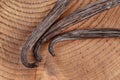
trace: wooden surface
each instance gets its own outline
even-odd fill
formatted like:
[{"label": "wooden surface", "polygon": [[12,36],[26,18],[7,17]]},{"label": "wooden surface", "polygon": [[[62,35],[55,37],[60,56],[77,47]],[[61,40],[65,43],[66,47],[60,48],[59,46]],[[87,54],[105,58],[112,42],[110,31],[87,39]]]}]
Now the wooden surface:
[{"label": "wooden surface", "polygon": [[[44,44],[42,49],[41,49],[40,53],[43,57],[43,59],[38,68],[30,69],[27,68],[22,65],[20,56],[21,54],[21,50],[22,46],[27,39],[28,37],[35,28],[38,23],[44,18],[54,5],[56,1],[57,0],[0,0],[0,80],[120,80],[120,39],[89,39],[85,40],[67,41],[61,42],[55,45],[56,53],[56,57],[53,58],[48,52],[47,47],[48,47],[48,43]],[[116,7],[114,8],[99,14],[91,18],[73,26],[66,30],[64,31],[68,31],[76,29],[95,28],[101,28],[105,27],[110,28],[120,28],[120,7]],[[79,7],[82,7],[92,2],[97,1],[95,0],[74,0],[73,4],[72,4],[62,17],[66,16]],[[30,54],[29,56],[30,60],[33,60],[32,56],[34,55]]]}]

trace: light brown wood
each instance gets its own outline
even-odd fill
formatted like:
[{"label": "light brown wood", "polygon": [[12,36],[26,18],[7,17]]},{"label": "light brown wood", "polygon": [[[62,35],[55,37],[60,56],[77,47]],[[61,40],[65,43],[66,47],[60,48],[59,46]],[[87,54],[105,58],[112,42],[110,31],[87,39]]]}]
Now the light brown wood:
[{"label": "light brown wood", "polygon": [[[61,42],[55,45],[56,52],[56,56],[52,57],[48,52],[48,43],[44,44],[42,49],[41,49],[40,53],[43,57],[43,59],[38,68],[30,69],[27,68],[22,65],[20,58],[21,50],[22,46],[36,26],[47,14],[52,8],[57,0],[0,0],[0,80],[120,80],[120,51],[119,53],[120,47],[120,39],[114,39],[116,38],[108,39],[89,39],[85,40],[67,41]],[[73,26],[66,30],[64,31],[68,31],[76,29],[95,28],[104,28],[102,27],[111,28],[120,28],[120,8],[119,6],[99,14],[91,18]],[[74,2],[73,3],[61,18],[68,15],[76,9],[80,7],[82,7],[96,0],[74,0]],[[33,60],[32,55],[33,54],[29,54],[30,60]]]}]

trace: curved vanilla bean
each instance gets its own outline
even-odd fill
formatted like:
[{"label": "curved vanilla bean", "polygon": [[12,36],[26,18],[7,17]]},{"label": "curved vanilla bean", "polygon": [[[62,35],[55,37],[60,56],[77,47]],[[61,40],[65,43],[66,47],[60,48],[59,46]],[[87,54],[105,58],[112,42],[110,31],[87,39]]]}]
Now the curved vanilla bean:
[{"label": "curved vanilla bean", "polygon": [[38,66],[38,62],[41,60],[41,56],[39,55],[40,56],[35,56],[35,57],[37,61],[33,63],[29,63],[27,59],[27,55],[30,49],[31,51],[32,48],[38,40],[50,27],[63,13],[68,6],[73,0],[58,0],[56,4],[50,12],[45,18],[37,27],[33,32],[32,35],[31,35],[23,46],[21,54],[21,60],[23,64],[24,65],[29,68],[37,67]]},{"label": "curved vanilla bean", "polygon": [[55,37],[50,43],[49,47],[49,51],[51,54],[51,55],[55,56],[54,50],[53,46],[58,42],[67,40],[71,40],[86,39],[101,38],[120,38],[120,30],[116,29],[108,28],[104,28],[100,29],[91,29],[81,30],[77,30],[66,33],[63,34]]},{"label": "curved vanilla bean", "polygon": [[[39,53],[38,53],[41,46],[41,44],[42,44],[47,41],[49,40],[58,34],[59,34],[60,31],[65,29],[79,22],[89,18],[99,13],[109,9],[115,6],[119,5],[120,1],[120,0],[100,0],[98,1],[93,3],[81,9],[81,8],[77,10],[70,15],[64,18],[51,26],[51,28],[44,34],[42,38],[40,38],[38,42],[36,44],[33,51],[35,55],[39,56]],[[53,53],[52,55],[54,55]]]}]

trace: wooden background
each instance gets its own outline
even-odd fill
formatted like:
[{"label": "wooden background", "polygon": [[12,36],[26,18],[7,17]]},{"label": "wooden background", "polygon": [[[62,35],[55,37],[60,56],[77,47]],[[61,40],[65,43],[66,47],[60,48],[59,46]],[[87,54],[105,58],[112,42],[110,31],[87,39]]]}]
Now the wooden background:
[{"label": "wooden background", "polygon": [[[54,5],[56,2],[56,0],[0,0],[0,80],[120,80],[120,39],[89,39],[85,40],[67,41],[61,42],[55,45],[56,53],[56,57],[53,58],[49,53],[47,49],[48,47],[48,43],[44,44],[42,49],[41,49],[40,53],[43,57],[43,59],[38,68],[30,69],[27,68],[22,65],[20,57],[21,53],[22,46],[27,39],[31,33],[36,27],[37,24],[44,18]],[[68,31],[76,29],[95,28],[101,28],[105,27],[110,28],[120,28],[120,6],[114,8],[99,14],[89,19],[79,23],[73,26],[66,30],[64,31]],[[95,0],[74,0],[73,4],[67,10],[62,17],[66,16],[76,9],[87,5],[92,2],[97,1]],[[30,60],[34,60],[32,58],[33,54],[29,54]]]}]

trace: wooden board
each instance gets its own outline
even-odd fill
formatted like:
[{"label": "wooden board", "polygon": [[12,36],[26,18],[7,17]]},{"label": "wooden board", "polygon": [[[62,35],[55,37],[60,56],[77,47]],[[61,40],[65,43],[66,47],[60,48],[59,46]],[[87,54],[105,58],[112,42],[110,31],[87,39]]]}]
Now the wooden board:
[{"label": "wooden board", "polygon": [[[53,57],[49,54],[48,49],[48,44],[49,42],[44,44],[42,50],[41,48],[40,54],[42,55],[43,59],[38,68],[30,69],[27,68],[23,66],[21,62],[21,58],[20,58],[22,46],[27,39],[31,34],[34,29],[35,29],[37,24],[43,19],[52,8],[56,2],[58,0],[0,0],[0,80],[120,80],[120,39],[113,39],[115,38],[109,39],[89,39],[85,40],[67,41],[61,42],[55,45],[56,53],[56,57]],[[89,19],[79,23],[73,26],[66,30],[64,31],[69,31],[77,29],[96,28],[120,28],[120,8],[119,6],[99,14]],[[95,0],[74,0],[73,4],[67,10],[61,18],[68,15],[76,9],[87,5],[92,2],[97,1]],[[27,56],[29,56],[31,61],[32,60],[33,60],[32,56],[34,56],[31,54]]]}]

